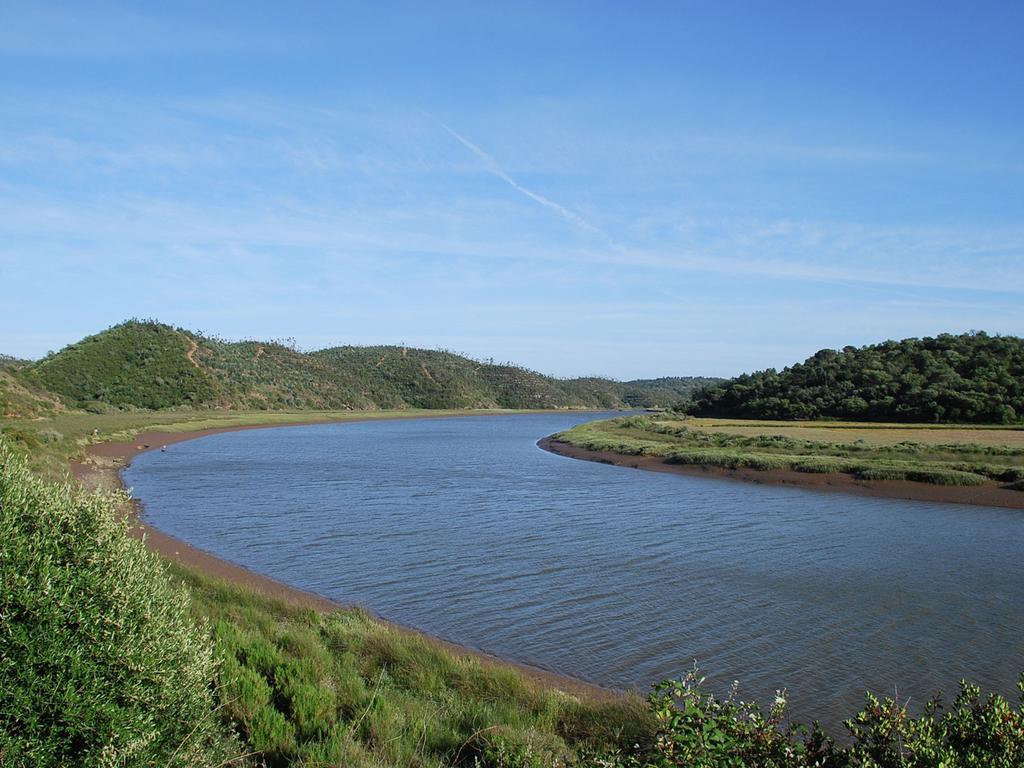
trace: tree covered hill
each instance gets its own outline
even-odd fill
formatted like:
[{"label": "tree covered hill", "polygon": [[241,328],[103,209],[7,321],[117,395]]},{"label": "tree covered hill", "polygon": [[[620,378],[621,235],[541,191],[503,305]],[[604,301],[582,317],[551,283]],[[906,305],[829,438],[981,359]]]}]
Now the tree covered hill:
[{"label": "tree covered hill", "polygon": [[913,338],[836,351],[826,349],[780,372],[772,369],[746,374],[701,391],[686,410],[698,416],[774,419],[812,419],[825,418],[910,422],[1009,423],[1024,420],[1024,338],[974,332],[959,335],[943,334],[933,338]]},{"label": "tree covered hill", "polygon": [[681,378],[623,382],[599,378],[557,379],[510,364],[477,361],[451,352],[394,346],[341,346],[309,353],[298,351],[288,344],[272,341],[224,341],[153,321],[131,320],[89,337],[33,363],[14,362],[2,368],[6,389],[0,386],[0,393],[17,390],[19,402],[1,403],[5,415],[24,414],[29,397],[53,392],[65,406],[99,410],[115,407],[159,409],[184,406],[253,409],[534,408],[601,407],[675,407],[700,385],[719,380]]}]

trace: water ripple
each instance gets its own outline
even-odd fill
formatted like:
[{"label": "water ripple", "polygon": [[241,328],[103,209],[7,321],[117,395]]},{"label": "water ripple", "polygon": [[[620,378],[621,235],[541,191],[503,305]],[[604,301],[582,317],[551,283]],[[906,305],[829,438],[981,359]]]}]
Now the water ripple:
[{"label": "water ripple", "polygon": [[593,416],[545,413],[541,415],[326,425],[220,434],[140,456],[126,473],[152,524],[207,550],[285,581],[466,645],[607,685],[640,688],[686,671],[696,657],[720,693],[738,678],[744,697],[769,699],[777,688],[789,688],[795,716],[832,724],[855,711],[866,688],[923,701],[939,687],[952,691],[964,675],[1009,696],[1024,662],[1024,515],[1017,511],[885,500],[632,470],[565,459],[536,449],[536,439]]}]

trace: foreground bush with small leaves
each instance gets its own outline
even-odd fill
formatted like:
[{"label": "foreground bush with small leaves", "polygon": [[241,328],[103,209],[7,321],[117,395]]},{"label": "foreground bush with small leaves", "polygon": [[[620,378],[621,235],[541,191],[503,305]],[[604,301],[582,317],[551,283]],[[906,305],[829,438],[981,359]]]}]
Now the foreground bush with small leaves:
[{"label": "foreground bush with small leaves", "polygon": [[47,484],[30,474],[24,462],[0,439],[0,705],[0,766],[217,766],[230,758],[232,747],[217,721],[211,687],[216,674],[207,634],[192,620],[187,592],[170,584],[161,560],[126,535],[126,523],[117,521],[115,497],[87,495],[62,484]]},{"label": "foreground bush with small leaves", "polygon": [[648,699],[659,729],[651,747],[590,757],[587,764],[600,768],[1021,768],[1024,764],[1024,673],[1019,681],[1021,704],[1015,707],[995,693],[984,698],[979,688],[963,681],[959,695],[947,710],[939,696],[927,703],[922,714],[914,718],[896,701],[867,694],[865,708],[845,723],[848,744],[838,745],[819,728],[785,724],[785,692],[779,692],[767,715],[758,705],[736,700],[733,694],[722,700],[701,690],[702,680],[695,669],[684,679],[660,683]]}]

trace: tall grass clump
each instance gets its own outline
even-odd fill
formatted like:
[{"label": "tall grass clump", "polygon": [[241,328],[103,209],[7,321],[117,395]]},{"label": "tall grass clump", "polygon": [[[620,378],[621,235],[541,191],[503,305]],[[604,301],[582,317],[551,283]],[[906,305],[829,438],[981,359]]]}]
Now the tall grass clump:
[{"label": "tall grass clump", "polygon": [[88,495],[67,485],[46,483],[31,474],[23,460],[0,438],[0,698],[0,766],[177,766],[216,765],[230,757],[230,744],[218,725],[211,685],[216,673],[208,636],[191,620],[188,594],[180,587],[172,586],[159,559],[126,534],[126,522],[118,520],[115,496]]},{"label": "tall grass clump", "polygon": [[532,684],[513,668],[489,665],[446,649],[418,635],[383,624],[357,609],[318,612],[270,598],[173,565],[193,593],[193,610],[212,626],[215,645],[222,662],[218,692],[221,718],[238,733],[247,748],[266,766],[344,766],[348,768],[544,768],[572,764],[578,749],[607,749],[648,742],[654,724],[638,698],[627,696],[591,701]]},{"label": "tall grass clump", "polygon": [[922,470],[907,470],[906,475],[908,480],[938,485],[953,486],[974,486],[981,485],[986,482],[986,478],[974,473],[955,470],[938,470],[924,469]]}]

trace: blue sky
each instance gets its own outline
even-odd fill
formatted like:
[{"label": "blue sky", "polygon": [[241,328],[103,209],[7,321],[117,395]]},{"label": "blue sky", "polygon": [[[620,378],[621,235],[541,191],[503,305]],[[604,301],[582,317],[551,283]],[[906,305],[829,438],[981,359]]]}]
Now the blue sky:
[{"label": "blue sky", "polygon": [[676,374],[726,375],[798,361],[820,348],[972,329],[1024,335],[1024,3],[975,2],[301,3],[24,3],[0,2],[0,351],[32,359],[131,316],[149,317],[228,338],[295,338],[304,349],[344,343],[404,343],[514,361],[556,375],[604,374],[622,378]]}]

